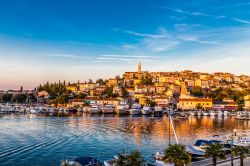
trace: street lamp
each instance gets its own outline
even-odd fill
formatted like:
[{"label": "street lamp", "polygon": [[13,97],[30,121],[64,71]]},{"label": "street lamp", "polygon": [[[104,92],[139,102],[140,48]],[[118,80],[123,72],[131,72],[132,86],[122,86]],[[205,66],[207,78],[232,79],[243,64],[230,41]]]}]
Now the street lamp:
[{"label": "street lamp", "polygon": [[231,166],[234,166],[233,161],[233,145],[234,137],[235,137],[237,133],[237,129],[233,129],[233,133],[231,139]]}]

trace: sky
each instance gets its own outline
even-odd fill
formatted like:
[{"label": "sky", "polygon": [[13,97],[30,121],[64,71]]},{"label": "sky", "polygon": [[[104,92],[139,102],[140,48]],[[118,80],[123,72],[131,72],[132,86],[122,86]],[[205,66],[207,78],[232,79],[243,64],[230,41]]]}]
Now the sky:
[{"label": "sky", "polygon": [[89,79],[108,78],[120,75],[126,71],[136,71],[138,62],[142,62],[142,69],[149,71],[173,71],[190,70],[204,72],[230,72],[238,75],[243,74],[250,75],[250,0],[148,0],[31,0],[0,0],[0,89],[15,89],[22,86],[26,89],[31,89],[42,83],[64,80],[72,82],[85,81]]}]

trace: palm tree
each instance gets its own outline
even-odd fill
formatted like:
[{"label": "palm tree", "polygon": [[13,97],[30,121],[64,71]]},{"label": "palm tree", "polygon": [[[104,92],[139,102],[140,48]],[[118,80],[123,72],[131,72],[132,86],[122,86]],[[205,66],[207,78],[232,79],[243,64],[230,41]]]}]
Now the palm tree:
[{"label": "palm tree", "polygon": [[206,147],[205,148],[205,156],[207,157],[211,157],[213,161],[213,166],[216,166],[217,159],[226,159],[226,155],[223,149],[223,145],[221,144],[216,143],[214,144],[210,144]]},{"label": "palm tree", "polygon": [[117,166],[141,166],[143,164],[144,160],[140,152],[138,151],[134,151],[129,154],[124,156],[125,155],[120,155],[119,158],[114,165]]},{"label": "palm tree", "polygon": [[167,149],[164,150],[164,155],[163,160],[168,163],[174,163],[175,165],[176,166],[183,166],[185,164],[189,164],[191,161],[191,156],[190,154],[186,152],[185,147],[185,145],[177,144],[174,145],[170,144]]},{"label": "palm tree", "polygon": [[246,156],[249,155],[250,151],[249,150],[247,147],[239,146],[235,146],[237,147],[233,148],[233,154],[238,156],[239,154],[240,158],[240,166],[243,166],[243,162],[244,158],[248,157]]}]

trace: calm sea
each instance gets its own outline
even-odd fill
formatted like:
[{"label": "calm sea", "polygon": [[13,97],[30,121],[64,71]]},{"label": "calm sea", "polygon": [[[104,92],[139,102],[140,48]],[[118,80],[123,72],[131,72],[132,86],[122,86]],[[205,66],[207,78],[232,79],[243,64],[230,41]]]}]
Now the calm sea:
[{"label": "calm sea", "polygon": [[[80,114],[58,115],[15,115],[0,115],[0,165],[30,165],[34,166],[47,165],[58,165],[62,159],[72,159],[83,156],[91,156],[103,161],[107,159],[112,159],[115,154],[125,151],[126,152],[137,149],[144,155],[145,159],[152,161],[152,154],[157,151],[162,150],[167,147],[169,136],[168,131],[169,125],[167,115],[159,118],[141,116],[137,117],[110,115],[98,115]],[[250,131],[250,121],[238,121],[231,117],[226,118],[196,117],[189,116],[188,120],[173,120],[177,136],[180,143],[185,144],[193,143],[197,139],[202,138],[206,138],[215,134],[229,134],[236,128],[240,131]],[[171,142],[175,143],[173,132],[171,127]]]}]

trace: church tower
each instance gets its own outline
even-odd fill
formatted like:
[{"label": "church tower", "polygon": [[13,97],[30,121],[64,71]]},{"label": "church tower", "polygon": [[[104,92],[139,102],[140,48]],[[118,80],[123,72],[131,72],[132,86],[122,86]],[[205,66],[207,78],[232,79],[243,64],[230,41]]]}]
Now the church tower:
[{"label": "church tower", "polygon": [[190,98],[191,97],[189,91],[188,91],[186,86],[184,81],[183,83],[182,81],[181,87],[180,98]]},{"label": "church tower", "polygon": [[141,73],[141,63],[139,61],[138,68],[138,73]]}]

